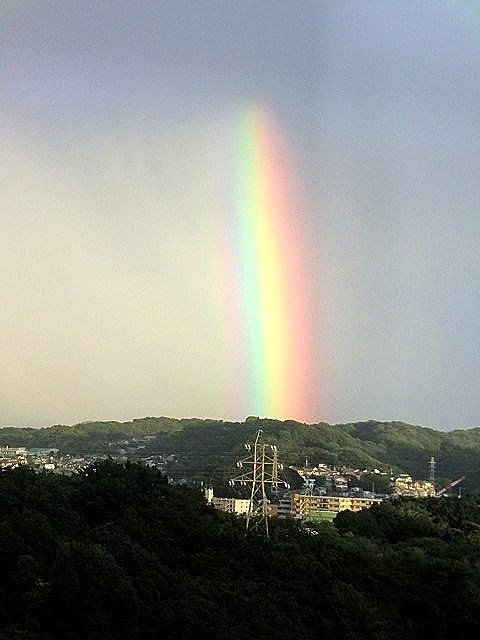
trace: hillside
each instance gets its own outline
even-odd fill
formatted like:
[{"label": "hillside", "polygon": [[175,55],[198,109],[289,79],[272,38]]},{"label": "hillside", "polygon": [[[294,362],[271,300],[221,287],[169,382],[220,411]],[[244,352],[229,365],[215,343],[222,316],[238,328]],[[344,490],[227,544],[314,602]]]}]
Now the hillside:
[{"label": "hillside", "polygon": [[147,436],[155,436],[142,451],[142,455],[175,454],[175,461],[168,466],[168,474],[175,478],[201,479],[217,483],[230,476],[236,460],[244,455],[243,443],[254,438],[257,429],[263,428],[266,441],[278,444],[280,458],[286,466],[302,464],[307,457],[311,464],[323,462],[340,467],[344,465],[356,468],[376,468],[408,473],[420,478],[428,476],[427,462],[432,455],[437,459],[437,477],[440,484],[463,475],[468,476],[463,487],[470,492],[480,490],[480,428],[444,432],[400,422],[385,422],[372,421],[333,425],[322,423],[308,425],[292,421],[281,421],[251,417],[240,423],[215,420],[160,418],[149,417],[126,422],[85,422],[73,426],[57,425],[43,429],[25,429],[5,428],[0,431],[0,446],[55,447],[70,454],[110,454],[115,450],[111,444]]},{"label": "hillside", "polygon": [[464,638],[473,636],[480,623],[480,579],[478,557],[480,506],[478,498],[388,502],[359,513],[344,512],[337,517],[336,526],[324,524],[303,529],[294,521],[272,520],[269,541],[256,530],[245,538],[243,520],[207,507],[199,491],[170,485],[160,473],[140,465],[119,465],[107,460],[97,463],[78,476],[67,478],[21,469],[0,472],[0,557],[3,578],[0,587],[0,640],[139,640],[174,639],[236,640],[242,638],[293,640],[320,638],[327,640],[411,640]]}]

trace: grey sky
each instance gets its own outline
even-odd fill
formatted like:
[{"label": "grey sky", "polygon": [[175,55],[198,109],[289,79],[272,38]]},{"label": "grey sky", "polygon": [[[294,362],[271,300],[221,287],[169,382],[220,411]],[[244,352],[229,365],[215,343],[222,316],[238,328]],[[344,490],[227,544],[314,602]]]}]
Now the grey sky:
[{"label": "grey sky", "polygon": [[239,406],[232,391],[228,340],[221,311],[213,222],[224,215],[217,182],[222,180],[221,157],[235,113],[248,103],[271,106],[294,151],[308,202],[309,247],[317,258],[310,267],[319,292],[311,310],[318,325],[318,363],[324,387],[313,420],[397,419],[444,428],[480,425],[478,393],[480,306],[480,13],[473,2],[433,1],[217,2],[81,1],[6,2],[0,11],[0,218],[0,357],[0,423],[21,425],[162,415],[241,419],[256,408]]}]

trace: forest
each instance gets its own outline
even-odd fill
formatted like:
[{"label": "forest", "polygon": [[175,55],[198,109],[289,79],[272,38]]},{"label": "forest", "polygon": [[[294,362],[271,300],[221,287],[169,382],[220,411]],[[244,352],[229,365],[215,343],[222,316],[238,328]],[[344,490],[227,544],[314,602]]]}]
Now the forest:
[{"label": "forest", "polygon": [[480,497],[474,497],[388,501],[361,513],[341,512],[333,523],[302,525],[294,520],[271,520],[269,540],[258,527],[246,536],[243,519],[216,511],[206,504],[199,490],[169,484],[163,474],[138,464],[121,465],[105,459],[76,476],[63,477],[22,468],[0,472],[0,557],[3,578],[0,584],[0,640],[142,639],[175,638],[234,640],[247,637],[262,639],[412,640],[467,637],[477,633],[480,622]]},{"label": "forest", "polygon": [[251,416],[241,423],[191,418],[146,417],[126,422],[86,422],[71,426],[57,425],[42,429],[5,428],[0,430],[0,446],[53,447],[60,449],[61,453],[78,454],[113,454],[111,443],[149,436],[154,437],[141,452],[142,456],[161,454],[175,454],[175,460],[167,468],[166,473],[177,480],[183,479],[220,484],[230,477],[236,461],[244,455],[244,442],[253,440],[257,429],[263,429],[265,442],[277,444],[280,458],[285,465],[302,465],[307,458],[312,465],[321,462],[333,465],[364,469],[376,468],[397,473],[407,473],[419,478],[428,478],[428,461],[433,455],[437,462],[437,482],[439,487],[465,474],[464,490],[471,493],[480,491],[480,428],[444,431],[398,422],[371,421],[333,425],[325,423],[305,424],[291,420],[283,421]]}]

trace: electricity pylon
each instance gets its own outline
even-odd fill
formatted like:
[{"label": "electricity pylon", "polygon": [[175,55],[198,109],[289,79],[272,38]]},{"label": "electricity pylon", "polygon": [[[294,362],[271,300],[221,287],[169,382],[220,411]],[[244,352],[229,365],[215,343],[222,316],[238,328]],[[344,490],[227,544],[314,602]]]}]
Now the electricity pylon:
[{"label": "electricity pylon", "polygon": [[434,457],[432,456],[429,461],[428,464],[430,468],[429,481],[432,485],[434,488],[435,486],[435,471],[436,461]]},{"label": "electricity pylon", "polygon": [[254,444],[245,443],[245,448],[252,454],[236,463],[239,468],[245,468],[244,473],[230,480],[230,485],[239,484],[243,486],[251,485],[250,494],[250,502],[246,520],[246,533],[248,533],[252,520],[254,520],[253,528],[264,526],[267,539],[269,537],[268,522],[268,510],[269,500],[267,496],[267,486],[270,486],[270,494],[278,494],[279,486],[289,487],[288,483],[278,478],[278,472],[283,469],[283,465],[278,462],[277,446],[262,442],[262,429],[257,432]]}]

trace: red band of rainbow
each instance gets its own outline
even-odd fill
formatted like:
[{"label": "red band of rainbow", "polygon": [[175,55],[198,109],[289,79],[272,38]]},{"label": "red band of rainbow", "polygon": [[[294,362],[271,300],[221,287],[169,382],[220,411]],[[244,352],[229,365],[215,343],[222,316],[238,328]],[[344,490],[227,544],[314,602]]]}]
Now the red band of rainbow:
[{"label": "red band of rainbow", "polygon": [[288,166],[285,146],[268,113],[258,109],[249,109],[242,117],[236,132],[235,149],[235,180],[236,224],[239,241],[237,259],[241,282],[241,294],[240,308],[243,314],[246,348],[247,406],[250,413],[277,418],[311,419],[318,408],[313,371],[316,369],[314,361],[313,334],[310,328],[312,299],[308,295],[306,262],[302,240],[302,222],[300,209],[296,200],[293,173]]}]

